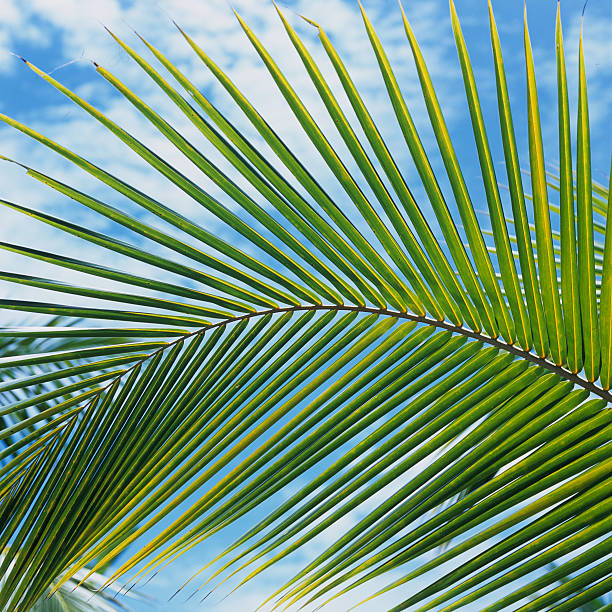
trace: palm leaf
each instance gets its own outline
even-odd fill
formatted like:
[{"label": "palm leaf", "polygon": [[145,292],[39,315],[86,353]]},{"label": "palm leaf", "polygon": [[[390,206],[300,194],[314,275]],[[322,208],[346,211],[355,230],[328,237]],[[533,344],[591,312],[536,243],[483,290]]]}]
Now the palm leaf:
[{"label": "palm leaf", "polygon": [[[60,390],[67,395],[66,383],[58,380],[67,378],[74,380],[83,379],[86,373],[92,371],[102,371],[134,360],[134,355],[112,358],[105,363],[99,361],[79,363],[79,359],[72,362],[71,368],[55,360],[36,363],[26,363],[2,370],[4,381],[1,385],[3,399],[20,399],[22,407],[25,399],[34,397],[36,401],[27,408],[31,411],[44,412],[51,404],[41,399],[44,392]],[[81,349],[100,342],[100,337],[112,342],[118,341],[116,329],[87,329],[77,325],[79,320],[65,320],[56,317],[47,322],[47,326],[36,328],[27,333],[24,328],[4,329],[1,350],[4,357],[16,357],[30,354],[34,351],[60,352]],[[79,585],[87,570],[81,570],[49,598],[46,592],[30,608],[39,612],[76,612],[128,610],[123,604],[109,594],[98,590],[106,580],[103,574],[96,572]],[[10,474],[13,484],[34,456],[42,451],[40,445],[32,444],[28,449],[30,453],[29,459],[25,460],[23,455],[6,455],[2,463],[2,474]],[[5,427],[8,422],[25,420],[27,416],[24,407],[19,411],[6,410],[2,404]],[[54,583],[50,583],[47,592],[53,591]],[[29,433],[35,433],[35,428],[28,428]],[[123,330],[125,335],[129,335],[129,330]],[[5,583],[0,577],[0,585]],[[14,406],[13,401],[7,408]],[[142,329],[136,335],[141,336]],[[3,497],[7,494],[4,488]],[[11,397],[13,389],[16,393]]]},{"label": "palm leaf", "polygon": [[[269,147],[266,157],[154,43],[140,39],[150,60],[111,32],[111,37],[203,137],[207,145],[198,148],[116,76],[96,63],[96,72],[224,196],[218,199],[72,90],[27,61],[25,64],[202,208],[224,231],[209,228],[9,116],[0,119],[58,154],[115,193],[129,199],[132,213],[19,162],[30,176],[87,211],[92,223],[102,217],[122,225],[125,241],[18,203],[0,202],[27,217],[95,245],[101,259],[107,252],[146,264],[158,273],[139,273],[34,248],[1,242],[0,248],[85,275],[90,285],[0,271],[0,280],[41,290],[40,301],[4,298],[3,308],[92,321],[86,326],[5,328],[1,362],[0,609],[30,610],[46,594],[95,579],[101,589],[120,579],[127,589],[148,578],[244,517],[251,527],[181,585],[204,597],[220,585],[238,587],[316,540],[324,532],[359,517],[267,599],[268,607],[327,606],[331,609],[352,597],[354,589],[368,600],[391,592],[397,609],[574,609],[602,596],[610,587],[610,511],[612,502],[612,232],[607,218],[611,190],[593,183],[583,39],[579,51],[577,158],[574,173],[561,19],[556,24],[560,161],[558,172],[545,163],[536,73],[525,19],[525,60],[531,194],[525,193],[497,24],[489,7],[499,120],[512,211],[505,211],[466,41],[452,2],[451,19],[495,246],[486,246],[487,231],[475,207],[421,47],[405,13],[400,13],[445,174],[437,176],[374,24],[362,10],[366,37],[421,185],[412,185],[386,143],[346,65],[321,26],[311,21],[355,115],[349,115],[292,23],[279,11],[281,23],[338,133],[326,133],[248,23],[238,21],[279,91],[336,183],[323,184],[188,32],[178,33]],[[102,585],[96,572],[122,552],[127,555]],[[422,185],[434,216],[429,219],[413,194]],[[230,172],[209,160],[209,150],[221,153]],[[342,139],[351,159],[342,159],[333,142]],[[64,294],[64,303],[47,302],[45,291]],[[261,513],[270,498],[279,500],[275,509]],[[440,185],[448,181],[453,198],[446,198]]]},{"label": "palm leaf", "polygon": [[[106,580],[104,575],[96,572],[82,582],[82,580],[87,571],[81,570],[50,597],[48,595],[55,585],[51,583],[46,591],[29,609],[33,612],[114,612],[127,611],[130,609],[116,598],[106,592],[99,590]],[[131,592],[131,598],[144,599],[141,595]],[[4,582],[0,578],[0,584]]]}]

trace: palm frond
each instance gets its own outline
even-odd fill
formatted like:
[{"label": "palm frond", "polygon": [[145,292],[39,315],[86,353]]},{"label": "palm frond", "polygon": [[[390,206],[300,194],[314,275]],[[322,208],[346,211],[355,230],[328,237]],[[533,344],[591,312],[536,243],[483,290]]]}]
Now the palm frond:
[{"label": "palm frond", "polygon": [[[63,327],[5,328],[3,338],[0,473],[0,609],[31,610],[46,593],[62,593],[71,584],[106,586],[121,579],[129,589],[195,547],[249,519],[252,525],[184,584],[203,597],[218,587],[240,586],[343,523],[350,526],[264,602],[270,609],[326,605],[331,609],[358,593],[369,599],[393,592],[397,609],[472,609],[571,610],[610,590],[612,481],[612,230],[607,220],[611,191],[592,182],[585,62],[581,35],[575,172],[571,152],[570,112],[560,13],[556,25],[560,168],[551,172],[545,160],[535,65],[525,16],[524,33],[530,192],[525,192],[500,41],[490,5],[489,10],[499,121],[511,208],[505,211],[491,152],[492,131],[487,129],[467,45],[452,1],[451,20],[491,225],[492,243],[472,197],[425,58],[405,12],[401,17],[444,172],[437,175],[376,28],[362,9],[365,30],[386,96],[421,183],[413,185],[384,138],[340,55],[321,26],[311,21],[353,111],[349,115],[300,35],[279,9],[282,24],[337,132],[325,132],[271,54],[242,18],[237,19],[305,136],[336,183],[325,184],[315,176],[309,160],[299,159],[231,79],[184,29],[178,33],[270,150],[266,155],[155,44],[139,38],[160,69],[112,32],[113,39],[207,142],[200,148],[109,70],[95,63],[96,73],[191,165],[199,184],[65,85],[24,59],[27,66],[131,150],[151,173],[159,173],[220,224],[218,232],[11,117],[0,119],[65,159],[105,187],[107,202],[18,161],[31,177],[88,211],[90,220],[107,219],[123,227],[125,241],[23,204],[0,200],[8,208],[96,246],[99,260],[90,261],[2,241],[0,248],[86,276],[90,285],[0,271],[0,281],[41,290],[41,300],[2,299],[2,308],[92,321]],[[106,254],[119,254],[156,272],[137,273],[101,263]],[[96,573],[121,552],[127,556],[105,580]],[[432,217],[413,194],[422,186]],[[205,178],[224,194],[217,199],[203,186]],[[351,156],[344,160],[333,143],[341,140]],[[46,291],[63,294],[63,303],[48,302]],[[227,173],[208,157],[222,155]],[[113,193],[124,199],[125,209],[111,202]],[[266,503],[272,496],[279,504],[269,512]]]},{"label": "palm frond", "polygon": [[[133,361],[133,356],[115,358],[103,363],[98,361],[79,363],[78,359],[69,362],[68,366],[54,358],[44,361],[23,360],[23,356],[39,351],[55,354],[64,351],[78,351],[100,342],[100,337],[115,342],[122,339],[117,337],[118,329],[88,329],[78,325],[79,321],[54,317],[44,326],[28,330],[24,328],[2,328],[2,341],[0,352],[4,358],[22,357],[21,364],[3,369],[0,375],[4,381],[0,385],[2,400],[19,400],[20,410],[13,410],[15,402],[1,405],[4,425],[3,430],[7,430],[10,423],[23,421],[28,418],[28,411],[44,412],[52,407],[52,401],[44,401],[44,395],[56,396],[59,388],[62,397],[71,397],[64,378],[73,381],[83,379],[85,374],[92,371],[103,371],[121,363]],[[99,590],[106,580],[103,574],[96,572],[83,581],[87,571],[83,569],[79,572],[50,597],[45,592],[29,609],[39,612],[86,612],[95,611],[110,612],[129,609],[112,596]],[[1,471],[10,487],[29,469],[29,462],[41,452],[41,445],[34,443],[28,447],[29,454],[3,454]],[[29,427],[22,433],[36,433],[36,427]],[[9,447],[14,440],[3,438],[4,445]],[[55,587],[52,582],[47,589],[48,593]],[[4,588],[4,579],[0,576],[0,585]],[[3,488],[3,499],[7,494],[7,489]],[[48,424],[49,420],[45,419],[41,423]],[[23,401],[33,398],[34,402]]]}]

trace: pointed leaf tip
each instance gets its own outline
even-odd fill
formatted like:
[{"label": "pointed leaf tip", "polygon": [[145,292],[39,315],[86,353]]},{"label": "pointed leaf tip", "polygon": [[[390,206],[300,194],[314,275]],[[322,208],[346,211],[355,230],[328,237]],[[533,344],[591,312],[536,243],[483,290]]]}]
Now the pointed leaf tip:
[{"label": "pointed leaf tip", "polygon": [[235,16],[238,20],[241,25],[245,26],[246,24],[244,20],[241,16],[237,11],[236,9],[232,8],[232,10]]},{"label": "pointed leaf tip", "polygon": [[103,26],[104,28],[107,32],[114,40],[120,44],[121,44],[121,42],[118,36],[113,33],[107,26]]},{"label": "pointed leaf tip", "polygon": [[321,30],[321,28],[319,24],[312,20],[300,14],[299,16],[308,23],[313,26],[320,30]]},{"label": "pointed leaf tip", "polygon": [[273,0],[273,4],[275,8],[277,13],[279,16],[284,25],[289,25],[286,18],[285,17],[277,3]]},{"label": "pointed leaf tip", "polygon": [[589,0],[586,0],[583,6],[582,13],[582,18],[584,18],[584,14]]},{"label": "pointed leaf tip", "polygon": [[184,31],[174,19],[171,20],[173,24],[185,38],[189,38],[185,31]]},{"label": "pointed leaf tip", "polygon": [[146,39],[135,30],[133,30],[133,32],[145,45],[149,46],[149,44]]},{"label": "pointed leaf tip", "polygon": [[[0,159],[17,165],[23,168],[27,171],[31,170],[30,169],[29,167],[18,161],[9,157],[2,155],[0,155]],[[0,202],[4,203],[4,200]]]}]

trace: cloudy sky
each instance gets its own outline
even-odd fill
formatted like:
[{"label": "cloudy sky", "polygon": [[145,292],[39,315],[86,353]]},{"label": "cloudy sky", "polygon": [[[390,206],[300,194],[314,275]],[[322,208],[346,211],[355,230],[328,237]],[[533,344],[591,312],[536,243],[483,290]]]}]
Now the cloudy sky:
[{"label": "cloudy sky", "polygon": [[[296,122],[231,12],[234,7],[262,40],[341,155],[346,153],[270,2],[264,0],[120,0],[0,0],[0,111],[43,133],[225,237],[233,235],[159,175],[153,174],[147,166],[95,121],[32,73],[15,55],[25,57],[88,100],[231,207],[231,202],[192,167],[94,70],[93,60],[114,74],[200,146],[223,169],[228,167],[104,30],[104,25],[141,51],[142,47],[132,30],[153,42],[250,136],[254,132],[172,25],[175,19],[230,76],[285,141],[329,190],[340,197],[339,188]],[[302,14],[321,24],[343,57],[370,110],[418,198],[422,195],[382,84],[373,53],[367,41],[356,2],[340,0],[301,0],[280,5],[306,43],[343,104],[346,100],[316,38],[316,31],[298,17]],[[477,209],[485,206],[446,0],[410,1],[403,3],[428,65]],[[594,179],[605,183],[609,169],[612,96],[611,1],[591,0],[585,14],[585,48],[589,92]],[[440,167],[396,2],[367,0],[363,3],[385,46],[434,165]],[[528,0],[527,5],[542,109],[545,151],[552,168],[556,162],[556,78],[554,62],[554,20],[557,0]],[[455,0],[475,70],[500,181],[504,182],[485,0]],[[0,241],[23,244],[145,274],[147,266],[123,260],[7,210],[0,210]],[[122,237],[126,231],[61,197],[27,176],[20,167],[3,162],[0,166],[1,198],[68,218],[89,228]],[[527,168],[522,19],[523,0],[493,0],[504,53],[522,162]],[[48,150],[8,127],[0,127],[1,155],[23,162],[96,196],[116,198],[95,181]],[[146,588],[164,610],[200,609],[180,598],[165,603],[173,588],[200,568],[226,540],[220,539],[198,548],[157,576]],[[284,565],[214,606],[214,610],[252,610],[269,588],[291,573],[326,542],[324,537]],[[573,117],[577,87],[577,52],[582,0],[561,0]],[[62,279],[78,279],[73,272],[51,269],[0,249],[0,269]],[[42,293],[0,282],[0,298],[41,299]],[[110,200],[113,204],[134,212],[128,202]],[[24,313],[18,320],[34,320]],[[330,541],[335,534],[322,534]],[[381,602],[368,609],[380,609]]]}]

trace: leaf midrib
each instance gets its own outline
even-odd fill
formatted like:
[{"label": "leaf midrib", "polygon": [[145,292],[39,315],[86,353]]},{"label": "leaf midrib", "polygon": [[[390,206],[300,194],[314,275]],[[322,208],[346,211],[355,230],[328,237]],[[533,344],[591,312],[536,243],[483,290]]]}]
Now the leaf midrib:
[{"label": "leaf midrib", "polygon": [[304,305],[272,308],[240,315],[215,322],[178,337],[162,347],[157,349],[110,381],[108,385],[100,389],[100,394],[118,379],[150,358],[178,343],[214,328],[257,317],[290,312],[322,311],[355,312],[387,316],[412,321],[450,331],[495,347],[527,360],[550,371],[600,397],[612,405],[612,392],[606,390],[565,368],[535,354],[489,336],[451,323],[409,313],[380,308],[365,306],[322,304],[317,305]]}]

